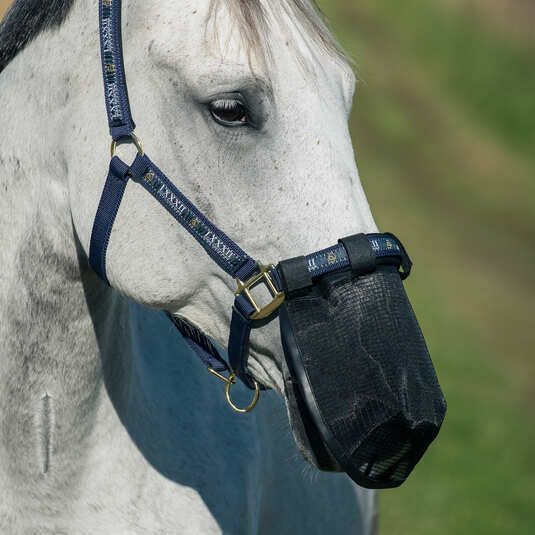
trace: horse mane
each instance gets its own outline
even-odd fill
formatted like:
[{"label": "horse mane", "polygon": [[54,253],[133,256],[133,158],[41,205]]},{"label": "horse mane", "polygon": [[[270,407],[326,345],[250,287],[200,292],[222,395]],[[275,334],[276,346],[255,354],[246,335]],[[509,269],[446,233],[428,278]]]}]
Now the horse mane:
[{"label": "horse mane", "polygon": [[[0,24],[0,73],[7,65],[24,47],[44,30],[60,26],[66,18],[75,0],[15,0]],[[223,2],[236,22],[244,43],[248,50],[262,54],[265,59],[270,58],[269,37],[269,22],[262,0],[210,0],[210,17],[214,17]],[[280,0],[280,8],[285,11],[303,26],[316,42],[328,52],[341,59],[345,59],[344,52],[325,24],[324,18],[316,0]]]},{"label": "horse mane", "polygon": [[0,73],[11,60],[32,40],[43,31],[49,28],[58,27],[62,24],[75,0],[15,0],[3,19],[0,23]]}]

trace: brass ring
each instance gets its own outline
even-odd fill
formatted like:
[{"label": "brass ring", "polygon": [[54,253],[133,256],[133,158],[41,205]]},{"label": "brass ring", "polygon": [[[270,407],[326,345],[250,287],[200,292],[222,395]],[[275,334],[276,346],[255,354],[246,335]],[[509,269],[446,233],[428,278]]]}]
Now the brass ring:
[{"label": "brass ring", "polygon": [[[141,156],[143,157],[144,153],[142,142],[140,138],[133,132],[131,132],[130,135],[132,141],[136,147]],[[117,142],[116,140],[111,140],[110,154],[112,158],[114,157],[116,152]]]},{"label": "brass ring", "polygon": [[233,373],[232,373],[229,378],[228,382],[226,382],[225,389],[225,394],[227,402],[233,410],[239,413],[245,413],[250,411],[254,408],[258,401],[259,397],[259,385],[256,380],[252,379],[254,383],[255,389],[254,396],[252,402],[245,408],[240,408],[235,405],[232,401],[230,397],[230,388],[234,383],[233,379],[237,376]]}]

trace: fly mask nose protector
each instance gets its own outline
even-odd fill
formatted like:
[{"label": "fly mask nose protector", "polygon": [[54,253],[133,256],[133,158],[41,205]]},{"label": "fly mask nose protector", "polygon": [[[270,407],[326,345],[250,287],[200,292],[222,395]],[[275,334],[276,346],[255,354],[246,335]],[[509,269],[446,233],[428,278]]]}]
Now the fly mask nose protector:
[{"label": "fly mask nose protector", "polygon": [[[94,221],[90,244],[89,261],[96,273],[106,282],[106,252],[113,224],[127,183],[131,179],[142,186],[194,237],[216,263],[237,281],[228,346],[228,364],[222,351],[197,327],[180,317],[168,316],[210,371],[224,381],[227,400],[236,411],[246,412],[253,407],[262,388],[247,372],[248,342],[251,328],[259,327],[279,316],[285,359],[285,382],[290,411],[295,415],[320,468],[346,471],[354,481],[368,488],[396,487],[403,482],[440,429],[446,407],[425,343],[401,282],[410,272],[412,264],[400,241],[391,234],[359,234],[342,239],[336,245],[308,255],[281,261],[278,266],[264,265],[254,260],[203,215],[176,187],[144,153],[140,140],[136,137],[128,99],[122,53],[120,0],[99,0],[100,43],[106,106],[112,142],[112,156],[106,181]],[[235,406],[230,397],[230,388],[237,376],[255,393],[252,403],[243,410]],[[114,155],[116,142],[133,141],[139,151],[130,167]],[[250,291],[258,284],[266,285],[272,298],[266,306],[258,305]]]}]

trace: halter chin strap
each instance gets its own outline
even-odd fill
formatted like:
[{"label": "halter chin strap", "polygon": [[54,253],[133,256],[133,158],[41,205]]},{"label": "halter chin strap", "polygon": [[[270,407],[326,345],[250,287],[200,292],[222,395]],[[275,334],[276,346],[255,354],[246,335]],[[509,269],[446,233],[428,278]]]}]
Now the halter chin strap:
[{"label": "halter chin strap", "polygon": [[[141,143],[134,133],[134,123],[131,116],[124,69],[121,36],[121,0],[99,0],[100,40],[105,99],[113,150],[117,141],[133,141],[138,149],[138,154],[130,166],[112,154],[107,177],[95,217],[90,243],[89,262],[97,274],[109,284],[106,271],[106,253],[113,225],[127,184],[131,178],[143,187],[192,235],[219,267],[237,280],[228,347],[229,366],[226,362],[224,354],[201,330],[184,319],[169,315],[170,319],[209,370],[226,382],[227,398],[231,404],[227,391],[234,377],[223,377],[220,372],[234,372],[248,387],[258,391],[259,385],[247,372],[249,334],[252,328],[261,326],[276,317],[278,307],[284,299],[285,293],[295,291],[297,286],[304,288],[317,277],[338,270],[351,269],[355,271],[384,262],[393,263],[402,268],[400,275],[404,278],[409,275],[411,263],[400,241],[391,234],[361,234],[341,240],[338,244],[306,256],[281,262],[277,269],[272,265],[264,266],[245,253],[235,242],[213,224],[162,172],[143,151]],[[258,284],[265,284],[272,295],[272,300],[262,307],[256,303],[251,291]],[[297,278],[291,267],[298,264],[306,267]]]}]

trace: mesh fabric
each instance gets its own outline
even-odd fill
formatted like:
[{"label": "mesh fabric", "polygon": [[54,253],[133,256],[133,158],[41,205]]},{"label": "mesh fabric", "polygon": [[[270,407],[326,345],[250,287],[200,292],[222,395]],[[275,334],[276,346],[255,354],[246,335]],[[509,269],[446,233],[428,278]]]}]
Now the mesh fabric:
[{"label": "mesh fabric", "polygon": [[[326,446],[342,467],[358,484],[371,488],[396,487],[404,481],[439,431],[447,407],[422,334],[396,269],[384,266],[370,274],[358,277],[326,277],[313,292],[289,300],[285,303],[291,328],[308,384],[299,384],[304,399],[304,389],[308,389],[316,405],[316,418],[321,418],[319,429],[326,429]],[[294,369],[296,362],[289,363],[289,368]]]}]

